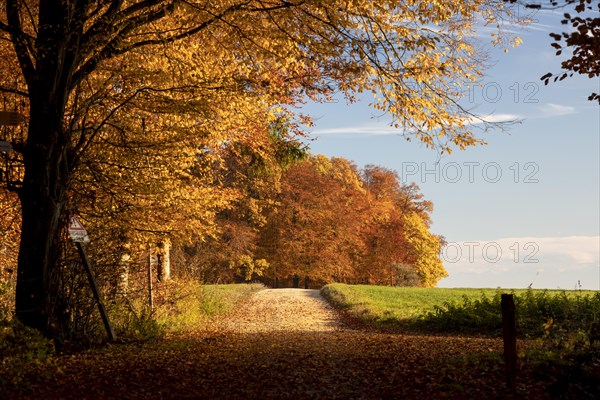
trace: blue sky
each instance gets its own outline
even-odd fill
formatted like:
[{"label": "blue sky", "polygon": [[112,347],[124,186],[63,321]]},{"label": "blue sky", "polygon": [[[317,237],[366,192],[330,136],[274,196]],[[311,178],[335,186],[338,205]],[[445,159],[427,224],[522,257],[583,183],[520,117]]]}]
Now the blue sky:
[{"label": "blue sky", "polygon": [[524,288],[531,284],[533,288],[600,289],[600,106],[587,100],[589,94],[600,91],[600,79],[576,77],[546,86],[538,78],[546,73],[559,71],[560,59],[555,56],[548,33],[566,29],[560,23],[562,13],[546,11],[531,15],[535,22],[526,28],[510,27],[524,42],[507,53],[492,49],[491,58],[496,64],[486,71],[482,87],[472,87],[470,98],[465,100],[477,113],[499,119],[511,118],[523,120],[505,132],[493,132],[485,136],[488,145],[455,152],[440,159],[435,151],[426,149],[415,141],[407,142],[389,126],[385,117],[373,117],[377,113],[368,107],[368,100],[347,106],[344,100],[337,103],[309,104],[303,109],[315,118],[316,126],[311,128],[311,152],[351,159],[359,165],[377,164],[397,171],[405,182],[417,182],[426,197],[434,202],[432,233],[444,235],[449,244],[442,255],[450,277],[440,280],[439,287],[505,287]]}]

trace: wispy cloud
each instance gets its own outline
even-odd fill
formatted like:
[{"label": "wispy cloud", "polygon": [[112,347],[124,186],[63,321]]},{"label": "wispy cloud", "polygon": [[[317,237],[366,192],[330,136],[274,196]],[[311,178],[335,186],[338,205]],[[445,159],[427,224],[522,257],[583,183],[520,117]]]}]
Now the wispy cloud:
[{"label": "wispy cloud", "polygon": [[577,109],[572,106],[568,106],[552,103],[546,103],[538,107],[539,109],[545,117],[554,117],[568,115],[577,113]]},{"label": "wispy cloud", "polygon": [[[391,135],[402,135],[411,131],[400,128],[395,128],[387,124],[381,123],[374,123],[372,124],[366,124],[351,126],[343,126],[335,128],[316,129],[310,133],[314,136],[331,135],[366,136]],[[467,124],[500,123],[518,121],[522,119],[522,116],[515,114],[490,114],[477,117],[471,117],[464,119]]]},{"label": "wispy cloud", "polygon": [[467,123],[475,124],[479,124],[487,122],[488,123],[497,123],[518,121],[522,119],[523,117],[519,115],[515,114],[489,114],[491,115],[476,117],[471,117],[467,119]]},{"label": "wispy cloud", "polygon": [[[538,15],[533,12],[528,12],[526,13],[519,13],[513,16],[513,18],[504,20],[501,25],[501,34],[509,36],[521,36],[526,35],[532,32],[545,32],[549,33],[557,29],[556,27],[547,23],[541,23]],[[473,36],[480,38],[489,38],[499,33],[498,26],[487,24],[480,16],[473,35]],[[544,21],[548,18],[544,17]]]},{"label": "wispy cloud", "polygon": [[584,264],[591,264],[598,265],[600,262],[600,236],[569,236],[567,237],[532,237],[510,238],[501,239],[505,244],[518,242],[521,243],[525,242],[536,243],[540,248],[540,255],[546,257],[550,260],[557,257],[563,258],[574,266]]},{"label": "wispy cloud", "polygon": [[521,34],[531,32],[529,31],[545,32],[549,33],[554,31],[557,27],[547,24],[543,24],[535,22],[530,23],[532,24],[525,25],[522,29]]},{"label": "wispy cloud", "polygon": [[376,123],[378,124],[366,124],[354,126],[349,126],[325,129],[318,129],[311,132],[311,134],[316,136],[325,135],[347,135],[358,136],[356,135],[364,136],[387,135],[401,135],[406,132],[403,129],[395,128],[389,125]]}]

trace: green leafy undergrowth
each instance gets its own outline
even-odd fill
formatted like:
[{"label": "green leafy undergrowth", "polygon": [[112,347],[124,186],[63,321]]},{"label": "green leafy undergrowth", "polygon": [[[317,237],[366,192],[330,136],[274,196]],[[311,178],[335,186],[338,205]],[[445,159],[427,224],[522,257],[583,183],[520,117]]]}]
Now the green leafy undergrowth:
[{"label": "green leafy undergrowth", "polygon": [[264,288],[259,284],[230,284],[208,285],[188,281],[184,282],[173,281],[158,288],[155,295],[154,307],[151,311],[147,304],[147,299],[140,298],[136,299],[127,298],[113,304],[110,311],[113,315],[116,333],[120,340],[148,340],[160,337],[166,333],[180,333],[198,328],[204,324],[208,324],[210,318],[231,312],[243,301],[253,293]]},{"label": "green leafy undergrowth", "polygon": [[0,322],[0,360],[4,363],[14,360],[32,361],[37,359],[43,360],[52,355],[55,350],[52,341],[44,337],[38,331],[23,325],[16,319],[11,319],[13,320]]},{"label": "green leafy undergrowth", "polygon": [[[210,324],[210,318],[230,312],[253,293],[264,288],[259,284],[217,285],[205,285],[195,282],[172,281],[155,288],[154,307],[150,310],[147,297],[140,294],[104,301],[118,342],[135,342],[159,339],[168,333],[182,333]],[[58,351],[70,353],[96,347],[106,342],[107,336],[104,326],[95,307],[90,311],[93,315],[85,336],[57,337],[55,342],[45,338],[35,330],[24,326],[12,317],[12,311],[4,310],[0,319],[0,359],[4,365],[46,359],[55,352],[55,344]]]},{"label": "green leafy undergrowth", "polygon": [[[568,332],[589,331],[594,322],[600,321],[600,292],[552,292],[544,290],[531,290],[512,292],[515,303],[518,333],[524,338],[537,338],[542,337],[550,331],[555,332]],[[463,296],[462,302],[452,301],[447,301],[440,305],[434,305],[433,309],[422,314],[416,321],[415,325],[421,330],[436,332],[470,333],[492,335],[500,335],[502,327],[501,306],[501,291],[497,290],[492,296],[485,293],[474,299],[467,296]]]},{"label": "green leafy undergrowth", "polygon": [[157,315],[157,319],[160,323],[164,324],[169,332],[182,332],[188,330],[193,330],[203,324],[207,324],[210,318],[231,313],[244,301],[248,299],[252,294],[265,288],[262,284],[216,284],[214,285],[193,285],[188,291],[187,295],[180,297],[175,304],[175,307],[167,312]]},{"label": "green leafy undergrowth", "polygon": [[[55,353],[55,347],[52,341],[46,338],[38,331],[25,326],[18,321],[14,316],[14,286],[4,283],[0,283],[0,365],[10,365],[14,371],[14,375],[18,377],[23,365],[27,363],[44,361]],[[0,385],[6,383],[4,378],[0,373]]]},{"label": "green leafy undergrowth", "polygon": [[[331,284],[324,287],[321,292],[329,301],[349,316],[364,325],[384,329],[398,329],[425,332],[474,334],[496,336],[501,333],[501,295],[503,291],[499,289],[462,289],[389,287],[362,285]],[[517,315],[518,334],[526,338],[542,337],[551,326],[554,331],[564,330],[571,332],[579,330],[589,330],[593,323],[600,320],[600,292],[585,291],[575,292],[538,290],[510,290],[514,296]]]},{"label": "green leafy undergrowth", "polygon": [[0,373],[0,387],[12,385],[18,385],[23,379],[26,373],[28,367],[32,362],[38,364],[46,362],[51,356],[55,354],[55,347],[53,341],[46,338],[38,331],[22,325],[18,320],[14,319],[0,321],[0,371],[6,369],[10,369],[10,375],[4,373]]}]

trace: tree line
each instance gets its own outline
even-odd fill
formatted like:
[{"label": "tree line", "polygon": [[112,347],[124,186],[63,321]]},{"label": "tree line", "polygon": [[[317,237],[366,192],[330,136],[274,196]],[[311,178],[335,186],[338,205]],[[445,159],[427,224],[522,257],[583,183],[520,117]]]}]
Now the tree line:
[{"label": "tree line", "polygon": [[[415,254],[419,234],[427,244],[427,218],[420,210],[395,212],[393,196],[382,202],[366,201],[374,195],[365,171],[351,178],[350,167],[339,160],[303,161],[285,171],[297,186],[310,175],[339,189],[322,211],[292,205],[308,193],[292,193],[286,206],[287,183],[261,171],[295,161],[294,139],[311,120],[299,110],[304,101],[325,101],[338,94],[353,102],[357,93],[372,92],[374,108],[390,115],[401,134],[445,153],[483,142],[476,133],[494,126],[460,106],[461,85],[479,80],[485,59],[475,35],[475,24],[482,19],[500,29],[511,5],[501,0],[415,2],[411,1],[227,0],[217,2],[200,0],[7,0],[0,4],[0,101],[2,109],[24,115],[24,124],[0,127],[0,139],[12,148],[2,155],[2,242],[2,264],[17,250],[16,268],[11,267],[16,284],[15,313],[19,321],[52,337],[62,322],[76,320],[72,292],[79,282],[72,275],[74,259],[66,230],[71,214],[78,214],[94,234],[89,251],[98,266],[116,264],[121,271],[140,253],[154,254],[159,265],[171,243],[187,244],[187,260],[198,242],[208,248],[218,241],[228,243],[233,269],[250,267],[248,256],[257,271],[283,262],[295,248],[301,268],[314,268],[319,279],[373,279],[358,260],[360,253],[376,262],[389,244],[384,239],[371,243],[354,235],[338,240],[357,226],[359,232],[393,229],[415,230],[406,239],[406,254],[393,256],[394,263],[416,265],[423,285],[434,284],[436,273],[425,270],[428,263]],[[328,231],[316,220],[333,221],[334,203],[365,208],[364,218],[347,219]],[[502,34],[492,39],[496,45],[510,45],[514,38]],[[311,251],[332,255],[328,261],[315,261]],[[309,247],[314,237],[298,233],[310,227],[320,242]],[[264,254],[269,243],[276,243],[280,253]],[[296,233],[305,246],[289,241]],[[201,247],[196,259],[204,258]],[[426,246],[433,255],[436,246]]]},{"label": "tree line", "polygon": [[[249,158],[246,173],[239,175],[232,182],[243,191],[233,205],[215,216],[221,229],[218,236],[181,248],[182,255],[190,260],[186,264],[192,274],[214,281],[218,279],[262,280],[269,284],[291,284],[293,276],[307,277],[314,283],[346,282],[433,287],[446,273],[440,259],[441,238],[429,232],[431,202],[424,200],[415,184],[402,184],[396,172],[379,166],[369,165],[362,169],[343,158],[308,154],[283,169],[280,164],[267,168]],[[234,157],[239,169],[240,158]],[[225,173],[232,173],[231,166]]]}]

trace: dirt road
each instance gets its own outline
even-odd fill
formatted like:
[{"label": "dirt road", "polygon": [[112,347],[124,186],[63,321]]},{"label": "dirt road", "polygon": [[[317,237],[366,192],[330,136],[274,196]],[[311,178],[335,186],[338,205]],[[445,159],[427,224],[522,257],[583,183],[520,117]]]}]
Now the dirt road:
[{"label": "dirt road", "polygon": [[297,332],[331,332],[343,329],[337,314],[327,302],[323,299],[318,290],[304,289],[265,289],[255,294],[246,306],[220,323],[223,329],[240,333]]},{"label": "dirt road", "polygon": [[[5,391],[5,398],[58,399],[432,399],[448,398],[457,399],[491,399],[504,397],[504,380],[497,353],[501,348],[501,341],[491,339],[374,333],[348,330],[341,325],[334,312],[320,297],[317,291],[294,289],[277,289],[258,292],[240,311],[207,330],[183,337],[176,337],[145,344],[114,345],[101,351],[57,358],[51,365],[35,365],[22,373],[27,384]],[[537,387],[520,388],[526,398],[541,398]],[[489,354],[489,360],[473,362],[470,354]]]}]

